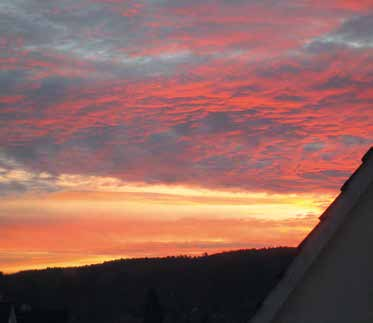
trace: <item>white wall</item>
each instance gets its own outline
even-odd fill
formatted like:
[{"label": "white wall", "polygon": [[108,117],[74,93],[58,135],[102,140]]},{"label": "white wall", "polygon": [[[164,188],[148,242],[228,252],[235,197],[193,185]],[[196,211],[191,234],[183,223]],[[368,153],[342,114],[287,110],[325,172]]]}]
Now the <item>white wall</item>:
[{"label": "white wall", "polygon": [[373,186],[372,184],[349,215],[348,219],[322,252],[306,274],[306,276],[302,282],[294,291],[276,317],[273,323],[373,323]]}]

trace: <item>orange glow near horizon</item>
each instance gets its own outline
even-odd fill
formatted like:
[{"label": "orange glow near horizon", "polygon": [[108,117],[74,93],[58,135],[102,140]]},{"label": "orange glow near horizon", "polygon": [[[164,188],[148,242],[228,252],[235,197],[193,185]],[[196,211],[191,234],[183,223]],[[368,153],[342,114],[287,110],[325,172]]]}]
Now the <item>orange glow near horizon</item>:
[{"label": "orange glow near horizon", "polygon": [[[65,191],[40,195],[32,194],[3,199],[0,208],[0,269],[7,273],[28,269],[36,269],[57,266],[75,266],[101,262],[119,258],[152,257],[179,255],[199,255],[205,252],[211,253],[246,248],[257,248],[273,246],[296,246],[317,222],[317,217],[330,202],[333,196],[329,194],[275,194],[260,192],[227,191],[178,186],[135,184],[116,182],[115,189],[106,184],[113,179],[94,177],[86,178],[80,177],[79,184],[74,180],[64,183],[66,187],[78,189],[82,184],[97,191]],[[106,181],[105,189],[100,185]]]}]

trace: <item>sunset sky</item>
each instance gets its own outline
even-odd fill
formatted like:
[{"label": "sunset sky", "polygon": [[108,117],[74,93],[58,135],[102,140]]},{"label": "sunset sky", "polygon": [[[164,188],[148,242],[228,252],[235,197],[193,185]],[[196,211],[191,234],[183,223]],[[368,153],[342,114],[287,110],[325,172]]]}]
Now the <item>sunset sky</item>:
[{"label": "sunset sky", "polygon": [[0,0],[0,271],[9,272],[32,268],[88,264],[118,258],[210,253],[234,249],[297,245],[317,222],[317,218],[338,193],[340,186],[359,164],[362,156],[373,143],[373,0],[208,0],[204,1],[188,0]]}]

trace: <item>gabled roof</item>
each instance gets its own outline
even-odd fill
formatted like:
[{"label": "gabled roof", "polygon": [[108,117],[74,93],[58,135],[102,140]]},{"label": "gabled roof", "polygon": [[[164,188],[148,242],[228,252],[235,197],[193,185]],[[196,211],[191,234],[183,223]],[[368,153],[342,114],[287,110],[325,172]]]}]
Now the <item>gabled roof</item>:
[{"label": "gabled roof", "polygon": [[8,323],[13,309],[13,305],[10,303],[6,303],[0,302],[0,323]]},{"label": "gabled roof", "polygon": [[268,295],[254,316],[251,318],[250,323],[270,323],[285,303],[290,295],[301,281],[307,271],[330,241],[336,232],[343,224],[348,217],[349,213],[358,201],[361,196],[373,182],[373,147],[362,157],[362,163],[341,188],[341,193],[319,218],[320,222],[299,246],[299,253],[286,271],[284,275],[277,285]]}]

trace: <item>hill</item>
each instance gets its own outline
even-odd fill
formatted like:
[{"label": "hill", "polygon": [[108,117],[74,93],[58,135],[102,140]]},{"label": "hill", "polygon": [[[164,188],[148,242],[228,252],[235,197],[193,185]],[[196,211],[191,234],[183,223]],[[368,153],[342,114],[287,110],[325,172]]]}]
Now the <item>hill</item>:
[{"label": "hill", "polygon": [[151,288],[155,290],[164,311],[164,322],[245,322],[268,291],[275,283],[285,268],[297,253],[295,248],[274,248],[272,249],[261,249],[243,250],[198,257],[188,257],[184,256],[160,258],[126,259],[107,262],[103,264],[72,268],[55,268],[22,272],[3,276],[0,289],[9,298],[20,304],[29,304],[34,308],[57,309],[66,309],[70,314],[72,322],[93,323],[98,322],[115,323],[143,322],[145,297]]}]

